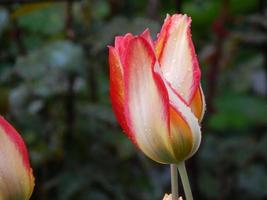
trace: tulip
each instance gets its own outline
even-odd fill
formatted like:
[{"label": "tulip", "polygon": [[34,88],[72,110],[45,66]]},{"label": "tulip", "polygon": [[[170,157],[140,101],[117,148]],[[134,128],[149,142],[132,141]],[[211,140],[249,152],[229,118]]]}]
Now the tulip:
[{"label": "tulip", "polygon": [[203,93],[200,83],[200,79],[201,73],[191,37],[190,27],[191,19],[185,15],[180,15],[176,14],[172,16],[167,16],[156,41],[152,40],[148,29],[138,36],[135,36],[129,33],[123,36],[117,36],[115,39],[115,45],[109,47],[110,83],[110,93],[112,106],[115,114],[123,130],[135,145],[140,149],[150,158],[160,163],[172,163],[177,164],[191,157],[197,150],[200,144],[201,138],[200,123],[204,114],[205,104]]},{"label": "tulip", "polygon": [[17,132],[4,118],[0,116],[0,200],[28,200],[32,193],[34,186],[34,179],[29,161],[28,153],[25,145],[22,138]]},{"label": "tulip", "polygon": [[110,83],[110,94],[112,106],[115,114],[122,128],[134,144],[146,154],[150,158],[160,163],[171,164],[172,194],[169,198],[178,200],[177,165],[184,188],[185,195],[187,200],[193,199],[185,166],[184,161],[189,158],[198,150],[201,139],[200,123],[203,117],[205,109],[205,102],[203,93],[200,83],[200,78],[201,74],[198,62],[191,37],[191,19],[185,15],[176,14],[172,16],[167,16],[156,41],[152,40],[149,30],[145,30],[142,34],[135,36],[129,33],[123,36],[117,36],[115,39],[115,45],[109,47]]},{"label": "tulip", "polygon": [[[172,199],[172,195],[170,194],[171,195],[165,194],[163,198],[163,200],[171,200]],[[178,200],[183,200],[182,197],[179,197]]]}]

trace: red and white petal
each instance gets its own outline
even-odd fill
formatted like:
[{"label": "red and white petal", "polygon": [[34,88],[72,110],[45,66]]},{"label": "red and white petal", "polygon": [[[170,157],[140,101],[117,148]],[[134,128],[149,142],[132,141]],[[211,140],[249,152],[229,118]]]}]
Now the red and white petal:
[{"label": "red and white petal", "polygon": [[115,49],[117,50],[120,60],[122,64],[123,65],[124,65],[126,49],[128,48],[129,43],[134,37],[131,33],[127,33],[127,34],[123,36],[119,36],[115,37]]},{"label": "red and white petal", "polygon": [[109,46],[109,56],[110,76],[110,97],[113,110],[118,121],[120,125],[126,134],[132,141],[135,145],[136,143],[135,138],[133,134],[131,132],[127,124],[125,117],[124,107],[125,101],[125,88],[123,74],[123,67],[120,60],[118,53],[118,51],[113,47]]},{"label": "red and white petal", "polygon": [[161,57],[163,50],[165,44],[167,39],[169,27],[171,23],[171,18],[167,13],[166,19],[165,17],[164,23],[160,32],[157,36],[157,40],[155,46],[156,52],[156,56],[158,60]]},{"label": "red and white petal", "polygon": [[174,15],[170,17],[168,16],[164,23],[163,27],[157,41],[156,46],[158,58],[161,66],[164,78],[167,80],[180,96],[181,96],[189,105],[199,85],[201,72],[200,71],[198,62],[191,37],[190,27],[191,19],[185,15]]},{"label": "red and white petal", "polygon": [[199,122],[201,122],[203,118],[205,111],[206,108],[205,99],[202,88],[200,87],[202,86],[199,86],[192,99],[191,104],[190,102],[190,106],[192,110],[192,111],[196,117],[197,117]]},{"label": "red and white petal", "polygon": [[139,147],[147,156],[156,161],[162,163],[172,163],[174,158],[171,152],[171,147],[169,143],[169,107],[168,94],[164,84],[159,75],[154,71],[155,59],[155,55],[149,43],[141,37],[135,37],[130,43],[126,53],[125,80],[126,101],[125,102],[126,117],[130,128],[135,135],[136,140]]},{"label": "red and white petal", "polygon": [[22,138],[17,132],[4,118],[0,116],[0,199],[6,200],[13,199],[17,199],[28,200],[32,193],[34,186],[34,179],[30,165],[27,150]]},{"label": "red and white petal", "polygon": [[140,36],[146,40],[151,46],[151,47],[154,51],[154,43],[150,33],[149,29],[146,29]]}]

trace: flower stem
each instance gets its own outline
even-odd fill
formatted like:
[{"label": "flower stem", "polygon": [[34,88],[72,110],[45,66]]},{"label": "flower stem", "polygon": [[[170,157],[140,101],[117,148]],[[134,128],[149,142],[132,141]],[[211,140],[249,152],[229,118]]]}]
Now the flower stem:
[{"label": "flower stem", "polygon": [[182,182],[183,186],[186,199],[187,200],[193,200],[193,198],[191,190],[189,181],[184,161],[182,162],[181,163],[177,165],[178,169]]},{"label": "flower stem", "polygon": [[171,182],[172,196],[172,200],[177,200],[178,198],[178,182],[177,167],[176,168],[175,164],[172,164],[170,165],[171,173]]}]

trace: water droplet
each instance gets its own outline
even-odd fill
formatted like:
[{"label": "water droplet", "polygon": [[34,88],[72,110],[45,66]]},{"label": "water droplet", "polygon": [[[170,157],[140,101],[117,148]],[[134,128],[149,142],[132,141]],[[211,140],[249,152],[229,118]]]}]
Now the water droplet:
[{"label": "water droplet", "polygon": [[145,128],[144,131],[146,134],[150,134],[151,133],[151,129],[149,128]]}]

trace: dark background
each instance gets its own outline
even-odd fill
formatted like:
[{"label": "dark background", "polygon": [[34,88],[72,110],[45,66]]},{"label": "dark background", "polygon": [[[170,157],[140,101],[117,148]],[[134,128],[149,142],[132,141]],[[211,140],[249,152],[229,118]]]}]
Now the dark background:
[{"label": "dark background", "polygon": [[267,200],[267,74],[267,15],[266,0],[124,0],[88,0],[68,2],[60,1],[41,2],[26,0],[15,3],[8,1],[2,1],[0,8],[0,112],[19,130],[28,146],[36,180],[36,185],[32,200],[151,200],[162,199],[163,195],[170,192],[169,166],[160,165],[148,159],[134,147],[122,133],[112,112],[109,100],[108,53],[106,45],[112,44],[115,35],[131,32],[137,34],[149,27],[155,37],[167,13],[183,12],[192,17],[192,34],[202,71],[202,82],[208,107],[202,127],[203,133],[202,144],[197,154],[187,163],[194,195],[196,200]]}]

